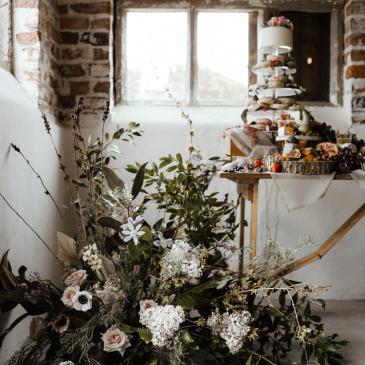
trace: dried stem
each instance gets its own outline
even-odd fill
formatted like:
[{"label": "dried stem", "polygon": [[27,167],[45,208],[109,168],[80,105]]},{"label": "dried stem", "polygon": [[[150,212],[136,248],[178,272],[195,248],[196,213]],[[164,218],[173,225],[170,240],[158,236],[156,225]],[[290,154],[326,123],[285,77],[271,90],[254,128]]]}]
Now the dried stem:
[{"label": "dried stem", "polygon": [[40,175],[34,168],[30,162],[26,157],[19,147],[12,143],[11,142],[11,147],[17,152],[18,152],[25,161],[30,168],[36,176],[40,181],[42,185],[45,190],[45,194],[49,196],[57,210],[61,218],[63,218],[63,216],[61,210],[55,200],[53,196],[50,192],[48,188],[46,186],[41,176]]},{"label": "dried stem", "polygon": [[46,242],[31,226],[16,210],[4,196],[1,192],[0,195],[0,196],[3,200],[8,206],[23,222],[37,237],[43,244],[57,261],[63,266],[63,265],[51,248]]}]

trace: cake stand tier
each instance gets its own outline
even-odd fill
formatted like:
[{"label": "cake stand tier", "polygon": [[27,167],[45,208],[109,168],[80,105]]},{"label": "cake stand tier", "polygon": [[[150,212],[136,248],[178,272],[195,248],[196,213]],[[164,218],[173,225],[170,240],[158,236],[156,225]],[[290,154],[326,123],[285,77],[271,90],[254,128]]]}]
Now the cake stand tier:
[{"label": "cake stand tier", "polygon": [[290,135],[286,135],[284,136],[276,136],[276,141],[278,142],[287,141],[290,137],[294,137],[298,140],[307,141],[321,141],[322,139],[321,137],[317,136],[312,136],[298,135],[288,136]]},{"label": "cake stand tier", "polygon": [[303,92],[299,89],[293,88],[264,88],[266,89],[253,90],[249,92],[250,97],[251,96],[256,95],[260,98],[269,97],[273,97],[277,98],[284,97],[289,97],[299,95]]},{"label": "cake stand tier", "polygon": [[256,75],[264,77],[274,76],[275,75],[279,76],[288,75],[292,75],[296,73],[296,69],[287,67],[288,66],[278,66],[280,67],[276,67],[272,68],[271,67],[263,68],[259,68],[253,69],[253,71]]}]

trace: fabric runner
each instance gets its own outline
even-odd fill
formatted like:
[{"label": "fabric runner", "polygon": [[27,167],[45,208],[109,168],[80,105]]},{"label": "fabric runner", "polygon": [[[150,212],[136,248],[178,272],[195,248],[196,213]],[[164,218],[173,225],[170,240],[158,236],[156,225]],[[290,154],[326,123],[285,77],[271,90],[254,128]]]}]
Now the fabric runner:
[{"label": "fabric runner", "polygon": [[352,176],[353,180],[357,182],[358,186],[363,189],[365,189],[365,171],[360,169],[353,171],[350,175]]},{"label": "fabric runner", "polygon": [[300,175],[284,173],[271,173],[271,177],[274,182],[285,205],[289,211],[297,210],[309,205],[313,204],[325,195],[335,176],[335,173],[324,175]]}]

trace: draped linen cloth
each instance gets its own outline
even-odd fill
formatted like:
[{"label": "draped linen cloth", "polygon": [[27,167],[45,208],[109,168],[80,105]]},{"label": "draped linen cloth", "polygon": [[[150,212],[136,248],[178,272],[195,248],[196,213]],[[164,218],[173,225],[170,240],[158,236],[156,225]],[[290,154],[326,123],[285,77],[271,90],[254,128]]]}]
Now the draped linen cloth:
[{"label": "draped linen cloth", "polygon": [[271,177],[288,211],[300,209],[315,203],[325,195],[329,188],[335,176],[335,173],[324,175],[302,175],[283,173],[271,173]]},{"label": "draped linen cloth", "polygon": [[363,189],[365,189],[365,171],[360,169],[359,169],[351,172],[350,174],[354,181],[356,181],[359,187]]},{"label": "draped linen cloth", "polygon": [[262,159],[266,155],[272,154],[277,151],[277,147],[273,144],[269,137],[267,137],[264,133],[260,131],[256,131],[254,135],[253,135],[248,128],[238,128],[232,130],[229,135],[231,139],[240,150],[247,156],[236,160],[223,166],[222,169],[224,171],[232,169],[232,168],[246,166],[252,163],[256,159]]}]

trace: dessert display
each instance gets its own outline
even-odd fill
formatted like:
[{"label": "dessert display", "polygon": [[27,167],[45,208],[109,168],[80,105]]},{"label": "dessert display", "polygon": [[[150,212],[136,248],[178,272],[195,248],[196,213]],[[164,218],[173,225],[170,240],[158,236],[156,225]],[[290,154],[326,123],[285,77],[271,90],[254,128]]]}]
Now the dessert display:
[{"label": "dessert display", "polygon": [[254,159],[249,156],[242,160],[242,164],[228,164],[225,171],[260,172],[281,172],[299,174],[329,174],[333,172],[347,173],[359,168],[365,169],[365,144],[363,140],[358,141],[355,135],[337,133],[327,124],[316,121],[312,114],[304,106],[297,102],[297,96],[301,95],[305,90],[295,83],[293,76],[296,72],[294,61],[290,54],[293,48],[293,24],[287,19],[283,17],[273,17],[267,22],[267,26],[260,31],[259,46],[263,53],[263,59],[253,67],[253,72],[258,76],[258,83],[249,87],[249,102],[242,114],[242,118],[245,128],[249,127],[251,133],[266,134],[276,147],[277,152],[257,158],[257,153]]}]

